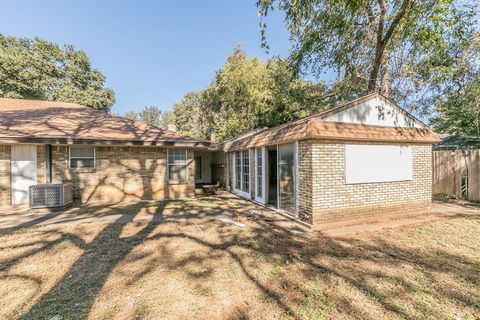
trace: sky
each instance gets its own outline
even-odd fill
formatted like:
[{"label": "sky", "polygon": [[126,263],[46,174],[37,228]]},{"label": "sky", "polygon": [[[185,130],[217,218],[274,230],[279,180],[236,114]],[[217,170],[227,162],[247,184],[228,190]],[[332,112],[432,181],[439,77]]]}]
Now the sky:
[{"label": "sky", "polygon": [[[236,45],[243,45],[248,54],[264,58],[268,57],[260,45],[259,18],[257,14],[256,0],[200,0],[168,1],[138,0],[0,0],[0,34],[32,38],[36,36],[60,44],[71,44],[87,53],[93,67],[98,69],[107,77],[106,86],[115,89],[116,102],[111,111],[123,114],[129,110],[140,111],[144,106],[155,105],[164,110],[168,110],[188,92],[203,89],[208,85],[214,74],[223,64]],[[267,40],[270,47],[270,55],[288,56],[289,36],[283,22],[283,15],[278,12],[268,17]]]}]

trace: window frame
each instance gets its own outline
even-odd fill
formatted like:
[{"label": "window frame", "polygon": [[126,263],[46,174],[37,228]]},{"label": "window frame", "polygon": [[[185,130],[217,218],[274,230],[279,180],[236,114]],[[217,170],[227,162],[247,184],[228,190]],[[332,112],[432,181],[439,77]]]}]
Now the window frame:
[{"label": "window frame", "polygon": [[256,148],[255,150],[256,162],[256,198],[264,199],[263,198],[263,191],[264,193],[263,182],[264,177],[263,168],[263,159],[264,157],[262,148]]},{"label": "window frame", "polygon": [[[177,148],[173,149],[171,148],[167,148],[167,157],[166,161],[167,169],[166,176],[167,174],[167,180],[169,184],[173,183],[174,184],[187,184],[188,182],[188,149],[186,148]],[[185,152],[185,163],[183,164],[173,163],[169,163],[170,157],[169,158],[170,153],[172,150],[176,150],[176,151],[180,150],[184,150]],[[184,166],[185,168],[185,180],[171,179],[170,176],[170,166]]]},{"label": "window frame", "polygon": [[[82,169],[95,169],[97,168],[96,155],[96,147],[94,146],[69,146],[68,151],[68,165],[69,169],[75,169],[73,170]],[[88,149],[93,148],[93,163],[93,167],[72,167],[72,151],[71,153],[72,148],[83,149]],[[89,160],[92,159],[91,157],[73,157],[73,159],[85,159]]]},{"label": "window frame", "polygon": [[235,172],[234,176],[235,180],[234,187],[237,190],[241,191],[242,185],[242,156],[241,151],[235,151],[234,154],[234,164]]},{"label": "window frame", "polygon": [[[233,151],[234,156],[234,179],[233,192],[245,198],[251,199],[251,181],[252,173],[250,169],[251,163],[251,156],[250,149],[241,150]],[[245,159],[248,158],[248,166],[246,166],[247,161],[246,163]],[[245,172],[247,168],[248,172]],[[236,161],[239,160],[239,162]]]},{"label": "window frame", "polygon": [[[241,187],[242,187],[241,191],[248,193],[250,192],[250,176],[251,178],[250,171],[250,152],[248,149],[242,151],[242,183]],[[247,161],[244,160],[248,159],[247,160]],[[244,163],[247,162],[247,164]]]}]

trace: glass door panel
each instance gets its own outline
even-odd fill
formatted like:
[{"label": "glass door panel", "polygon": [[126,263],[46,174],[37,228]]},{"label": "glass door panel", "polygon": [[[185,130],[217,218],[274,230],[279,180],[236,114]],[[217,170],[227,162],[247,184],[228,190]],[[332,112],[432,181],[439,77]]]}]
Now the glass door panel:
[{"label": "glass door panel", "polygon": [[279,208],[293,214],[295,213],[295,196],[296,198],[295,189],[295,179],[296,181],[295,172],[295,144],[290,144],[278,145],[278,178],[279,200]]}]

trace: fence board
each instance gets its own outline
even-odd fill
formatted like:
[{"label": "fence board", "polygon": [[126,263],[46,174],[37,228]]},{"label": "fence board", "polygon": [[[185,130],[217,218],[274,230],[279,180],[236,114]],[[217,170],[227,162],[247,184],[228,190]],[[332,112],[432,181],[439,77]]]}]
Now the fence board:
[{"label": "fence board", "polygon": [[447,150],[443,151],[433,151],[433,194],[443,193],[456,196],[461,198],[465,198],[462,194],[462,177],[468,177],[468,192],[467,199],[475,201],[480,201],[480,150]]}]

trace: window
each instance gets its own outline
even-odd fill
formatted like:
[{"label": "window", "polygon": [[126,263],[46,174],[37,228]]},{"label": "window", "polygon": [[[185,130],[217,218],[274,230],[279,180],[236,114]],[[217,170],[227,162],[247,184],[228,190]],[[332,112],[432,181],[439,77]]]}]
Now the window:
[{"label": "window", "polygon": [[229,185],[232,190],[234,186],[234,153],[229,153],[228,156],[228,163],[229,169],[227,173],[229,181]]},{"label": "window", "polygon": [[70,164],[70,168],[95,168],[96,163],[95,158],[95,147],[70,147],[69,157],[71,158],[69,160]]},{"label": "window", "polygon": [[243,170],[242,174],[243,176],[242,187],[242,191],[247,192],[249,191],[249,151],[247,150],[245,150],[241,153],[243,153]]},{"label": "window", "polygon": [[245,192],[249,192],[249,150],[242,151],[237,151],[234,153],[235,161],[235,189]]},{"label": "window", "polygon": [[257,177],[257,197],[262,197],[263,191],[263,160],[262,149],[256,149],[256,157]]},{"label": "window", "polygon": [[240,190],[241,186],[241,178],[242,168],[241,161],[242,161],[241,157],[241,153],[238,151],[236,151],[235,154],[235,188],[239,190]]},{"label": "window", "polygon": [[167,151],[168,163],[167,161],[168,173],[168,177],[169,181],[182,182],[187,182],[187,149],[168,149]]}]

